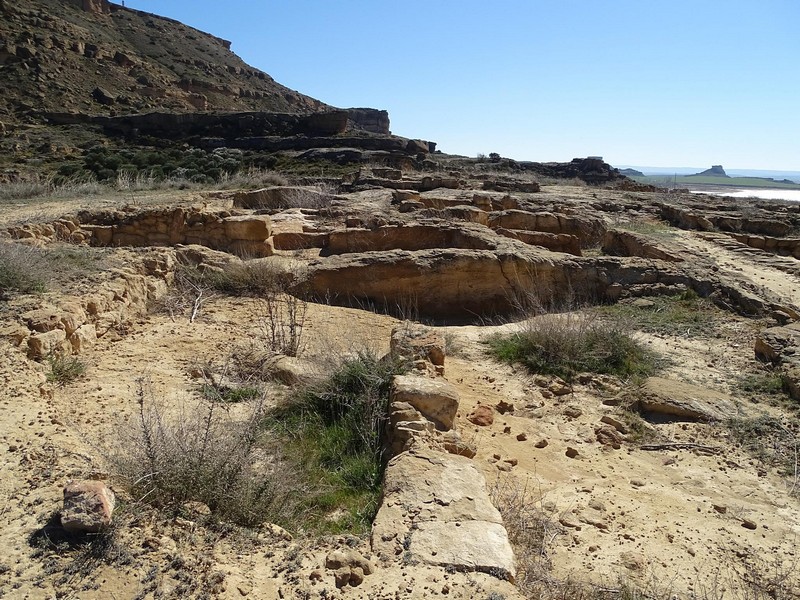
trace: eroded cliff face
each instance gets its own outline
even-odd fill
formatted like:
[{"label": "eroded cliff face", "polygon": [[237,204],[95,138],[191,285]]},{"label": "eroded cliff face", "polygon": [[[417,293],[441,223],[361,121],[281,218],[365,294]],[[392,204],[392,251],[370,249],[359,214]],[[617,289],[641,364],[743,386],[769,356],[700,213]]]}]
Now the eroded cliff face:
[{"label": "eroded cliff face", "polygon": [[106,0],[60,0],[64,3],[78,8],[86,12],[96,14],[110,14],[112,10],[112,5]]},{"label": "eroded cliff face", "polygon": [[99,0],[5,0],[0,7],[4,17],[0,23],[0,64],[5,65],[0,75],[0,114],[5,113],[3,120],[13,122],[39,112],[54,111],[90,114],[134,114],[158,109],[180,112],[202,110],[251,111],[255,110],[292,113],[308,113],[332,108],[321,102],[278,84],[267,74],[246,64],[230,50],[230,42],[166,18]]}]

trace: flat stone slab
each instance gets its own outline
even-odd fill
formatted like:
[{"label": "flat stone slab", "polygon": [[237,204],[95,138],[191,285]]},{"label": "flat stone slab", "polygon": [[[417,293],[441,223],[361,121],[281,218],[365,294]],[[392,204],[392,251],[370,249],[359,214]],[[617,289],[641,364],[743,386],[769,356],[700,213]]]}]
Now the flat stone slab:
[{"label": "flat stone slab", "polygon": [[641,393],[636,403],[636,407],[642,412],[659,414],[682,419],[714,421],[722,420],[740,415],[744,411],[728,396],[716,391],[679,381],[650,376],[642,387]]},{"label": "flat stone slab", "polygon": [[455,568],[459,570],[487,572],[503,572],[504,577],[513,577],[513,555],[505,528],[502,524],[478,521],[451,522],[429,522],[421,524],[412,534],[410,548],[412,557],[429,564]]},{"label": "flat stone slab", "polygon": [[413,450],[399,455],[388,463],[384,487],[384,501],[373,524],[372,537],[373,551],[379,555],[453,568],[460,571],[482,571],[512,580],[515,575],[514,555],[500,514],[490,500],[484,478],[471,461],[465,457],[426,450]]}]

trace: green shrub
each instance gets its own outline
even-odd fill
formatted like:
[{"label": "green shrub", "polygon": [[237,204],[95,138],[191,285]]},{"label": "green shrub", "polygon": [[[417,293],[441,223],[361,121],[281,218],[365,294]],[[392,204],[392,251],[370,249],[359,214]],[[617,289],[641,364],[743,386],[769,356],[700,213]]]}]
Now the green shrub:
[{"label": "green shrub", "polygon": [[737,387],[744,392],[750,394],[772,396],[780,394],[784,391],[784,377],[778,372],[770,371],[768,372],[763,372],[744,374],[740,375],[737,381]]},{"label": "green shrub", "polygon": [[566,313],[543,315],[527,322],[522,331],[507,335],[493,335],[487,341],[490,353],[496,358],[507,363],[522,363],[530,372],[560,376],[568,381],[581,372],[603,373],[624,377],[647,376],[655,371],[656,363],[655,356],[640,344],[620,326],[600,320],[589,315]]},{"label": "green shrub", "polygon": [[[300,457],[307,476],[321,484],[317,493],[307,499],[308,508],[316,515],[315,524],[320,529],[335,532],[348,531],[367,532],[379,505],[381,486],[386,460],[383,435],[388,416],[389,392],[393,377],[405,371],[407,366],[397,361],[381,360],[366,350],[347,360],[324,382],[296,393],[270,414],[264,425],[275,435],[284,440],[288,451]],[[335,510],[343,510],[343,515],[332,521],[325,516]]]},{"label": "green shrub", "polygon": [[202,386],[202,395],[207,399],[211,401],[226,403],[237,403],[257,399],[262,393],[259,387],[250,385],[232,386],[228,387],[224,386],[217,386],[210,383],[207,383]]},{"label": "green shrub", "polygon": [[86,372],[86,365],[81,360],[74,356],[68,355],[55,355],[48,358],[49,371],[46,376],[48,382],[55,383],[63,386],[77,379]]}]

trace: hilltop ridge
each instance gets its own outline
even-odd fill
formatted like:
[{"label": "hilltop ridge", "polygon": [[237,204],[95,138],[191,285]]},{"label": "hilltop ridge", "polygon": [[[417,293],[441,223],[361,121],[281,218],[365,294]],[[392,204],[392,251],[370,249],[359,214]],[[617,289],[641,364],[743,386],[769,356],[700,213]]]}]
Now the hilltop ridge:
[{"label": "hilltop ridge", "polygon": [[230,49],[230,42],[167,18],[110,3],[106,0],[4,0],[0,5],[0,83],[4,91],[0,96],[0,119],[12,122],[31,117],[40,112],[54,111],[101,115],[131,114],[160,110],[179,112],[206,111],[262,111],[306,114],[331,109],[329,105],[281,85],[266,73],[248,65]]}]

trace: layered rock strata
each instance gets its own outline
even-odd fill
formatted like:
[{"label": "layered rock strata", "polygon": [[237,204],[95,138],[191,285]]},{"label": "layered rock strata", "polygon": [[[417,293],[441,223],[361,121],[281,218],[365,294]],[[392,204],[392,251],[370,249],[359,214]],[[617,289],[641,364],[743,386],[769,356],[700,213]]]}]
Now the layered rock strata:
[{"label": "layered rock strata", "polygon": [[444,346],[442,338],[425,327],[407,324],[393,330],[391,348],[393,356],[409,361],[414,367],[410,374],[396,377],[392,388],[388,432],[393,457],[388,463],[384,482],[383,501],[373,524],[371,540],[373,552],[382,560],[421,563],[461,571],[479,571],[513,581],[515,573],[514,555],[500,513],[491,503],[484,478],[470,459],[476,451],[467,454],[468,445],[462,442],[453,428],[458,407],[458,391],[441,376],[444,369]]}]

